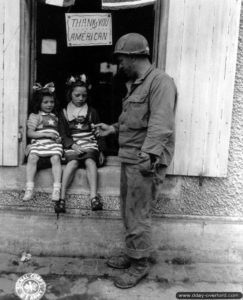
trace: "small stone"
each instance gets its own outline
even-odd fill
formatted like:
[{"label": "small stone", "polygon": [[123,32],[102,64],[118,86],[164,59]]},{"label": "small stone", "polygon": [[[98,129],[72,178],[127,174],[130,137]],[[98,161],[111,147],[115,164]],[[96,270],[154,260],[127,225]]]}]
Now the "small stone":
[{"label": "small stone", "polygon": [[12,263],[13,265],[18,266],[19,264],[19,262],[15,260],[13,260]]},{"label": "small stone", "polygon": [[31,260],[32,255],[29,253],[23,252],[20,260],[22,262],[26,262]]}]

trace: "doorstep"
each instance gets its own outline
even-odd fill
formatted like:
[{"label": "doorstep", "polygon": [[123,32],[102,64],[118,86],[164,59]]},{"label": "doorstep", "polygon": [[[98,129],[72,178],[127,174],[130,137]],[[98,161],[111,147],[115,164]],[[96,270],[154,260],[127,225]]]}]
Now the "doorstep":
[{"label": "doorstep", "polygon": [[[0,209],[15,210],[22,210],[47,212],[53,212],[53,204],[50,199],[52,190],[52,185],[53,181],[52,176],[51,169],[47,169],[37,172],[35,183],[35,191],[33,200],[26,202],[22,201],[25,185],[26,164],[19,167],[0,167]],[[120,161],[118,157],[114,156],[107,156],[105,165],[98,169],[98,191],[104,203],[104,214],[111,211],[113,215],[119,215],[120,183]],[[72,183],[67,191],[67,214],[81,214],[86,215],[90,213],[89,187],[86,174],[86,170],[79,168],[76,172]],[[180,181],[174,176],[167,176],[163,185],[159,193],[163,199],[174,199],[179,196],[180,190]]]},{"label": "doorstep", "polygon": [[[99,192],[102,194],[107,194],[117,196],[119,196],[120,168],[120,161],[118,157],[114,156],[110,156],[106,158],[106,162],[104,166],[98,169],[98,182]],[[25,186],[26,170],[26,165],[22,165],[18,167],[0,167],[0,190],[24,190]],[[87,179],[86,173],[85,169],[80,168],[76,171],[73,182],[67,192],[67,193],[72,194],[88,194],[89,189]],[[52,184],[53,180],[52,176],[51,169],[47,168],[49,169],[41,170],[37,173],[35,181],[35,190],[41,192],[47,193],[51,193],[52,189]],[[62,166],[65,168],[65,165]]]}]

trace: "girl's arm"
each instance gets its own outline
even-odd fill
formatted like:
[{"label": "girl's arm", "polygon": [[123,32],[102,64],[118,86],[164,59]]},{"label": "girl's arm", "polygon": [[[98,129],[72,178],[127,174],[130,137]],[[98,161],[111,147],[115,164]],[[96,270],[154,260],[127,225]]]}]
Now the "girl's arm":
[{"label": "girl's arm", "polygon": [[45,133],[36,131],[32,129],[28,129],[27,132],[27,136],[32,139],[47,138],[55,139],[59,136],[54,133]]},{"label": "girl's arm", "polygon": [[27,137],[32,139],[47,138],[56,139],[58,136],[56,134],[52,133],[47,133],[36,131],[37,128],[41,121],[40,116],[39,114],[32,114],[34,113],[30,114],[29,118],[27,122]]},{"label": "girl's arm", "polygon": [[68,123],[64,115],[63,111],[59,114],[58,123],[58,128],[60,136],[61,136],[63,145],[65,149],[71,148],[74,143],[74,142],[70,134],[70,132],[69,128]]}]

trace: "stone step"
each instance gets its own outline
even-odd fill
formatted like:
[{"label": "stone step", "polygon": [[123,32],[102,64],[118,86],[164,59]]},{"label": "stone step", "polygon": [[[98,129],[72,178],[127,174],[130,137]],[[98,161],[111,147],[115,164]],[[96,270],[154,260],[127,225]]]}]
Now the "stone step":
[{"label": "stone step", "polygon": [[[106,157],[106,162],[104,166],[98,169],[98,186],[100,194],[119,196],[120,168],[120,162],[118,157],[111,157]],[[0,190],[24,190],[26,181],[26,165],[22,165],[18,167],[0,167]],[[89,189],[86,174],[86,170],[79,168],[76,172],[72,183],[68,191],[69,194],[88,194]],[[35,180],[35,190],[40,192],[51,193],[52,189],[52,184],[53,180],[52,176],[51,169],[47,169],[38,171]],[[66,167],[63,165],[63,169]]]},{"label": "stone step", "polygon": [[[108,157],[107,156],[105,166],[98,168],[98,191],[101,195],[108,196],[106,195],[113,196],[119,196],[120,192],[119,190],[120,180],[120,162],[118,157]],[[76,171],[73,181],[67,192],[69,194],[89,195],[89,187],[86,174],[86,170],[81,168]],[[36,180],[36,191],[51,193],[52,189],[52,183],[53,179],[52,178],[51,169],[45,169],[37,173]],[[62,167],[65,168],[65,166]]]},{"label": "stone step", "polygon": [[[104,202],[104,210],[100,212],[92,212],[90,208],[88,187],[85,169],[79,169],[76,174],[67,196],[67,213],[57,220],[50,197],[52,182],[51,169],[38,172],[36,180],[36,190],[34,200],[27,202],[22,201],[23,191],[25,184],[25,165],[17,168],[4,167],[0,168],[0,252],[6,252],[19,255],[22,251],[30,251],[33,255],[54,256],[66,256],[107,257],[115,250],[123,249],[124,234],[119,209],[119,200],[120,164],[116,157],[108,159],[106,165],[99,169],[99,190]],[[159,258],[176,259],[181,262],[243,263],[243,242],[240,238],[243,228],[243,220],[223,217],[201,217],[172,215],[175,211],[168,204],[180,200],[180,182],[174,176],[167,176],[160,194],[160,199],[155,204],[156,212],[153,219],[153,241]]]},{"label": "stone step", "polygon": [[[55,217],[54,210],[54,202],[50,200],[51,194],[47,193],[39,192],[35,192],[33,199],[29,201],[22,201],[24,193],[24,191],[15,190],[7,191],[0,191],[0,210],[5,211],[19,211],[32,212],[45,214],[53,214]],[[91,211],[91,206],[88,192],[81,194],[70,194],[66,196],[66,215],[95,216],[99,215],[100,217],[104,216],[111,216],[118,217],[120,216],[119,205],[119,196],[102,195],[103,207],[103,211],[95,212]]]},{"label": "stone step", "polygon": [[[51,169],[47,169],[37,172],[35,180],[35,191],[33,200],[26,202],[22,201],[25,185],[26,164],[16,168],[4,167],[0,168],[0,209],[36,211],[47,212],[53,212],[53,203],[51,202],[52,182],[53,182]],[[119,158],[110,156],[106,158],[106,165],[98,169],[98,193],[100,194],[104,204],[104,215],[107,212],[117,212],[119,209],[120,187],[120,163]],[[72,183],[67,191],[67,214],[81,214],[86,215],[90,213],[89,186],[87,181],[86,170],[79,168],[76,172]],[[166,204],[170,198],[172,202],[179,197],[180,189],[180,182],[174,176],[166,176],[165,181],[162,188],[159,192],[160,197]],[[163,207],[167,207],[157,201],[156,206],[156,211],[163,214]]]},{"label": "stone step", "polygon": [[[37,256],[66,256],[71,257],[75,256],[100,258],[103,257],[109,257],[114,251],[121,251],[124,247],[124,229],[120,218],[109,213],[92,213],[88,215],[62,215],[57,219],[54,213],[47,213],[27,211],[16,211],[0,210],[0,252],[10,253],[18,255],[25,251]],[[152,234],[153,244],[157,254],[158,259],[167,259],[168,263],[187,264],[204,262],[219,263],[243,263],[243,243],[239,236],[241,236],[243,229],[243,222],[224,218],[184,218],[177,216],[165,216],[161,218],[154,217],[152,221],[153,229]]]}]

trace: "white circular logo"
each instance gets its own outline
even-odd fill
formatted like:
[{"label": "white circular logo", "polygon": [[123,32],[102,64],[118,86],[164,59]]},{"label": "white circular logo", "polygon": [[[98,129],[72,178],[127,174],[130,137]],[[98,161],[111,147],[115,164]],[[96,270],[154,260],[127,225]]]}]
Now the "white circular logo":
[{"label": "white circular logo", "polygon": [[23,300],[40,300],[45,293],[46,289],[46,284],[40,275],[39,275],[35,273],[27,273],[20,277],[17,281],[15,287],[15,291],[17,295],[18,296]]}]

